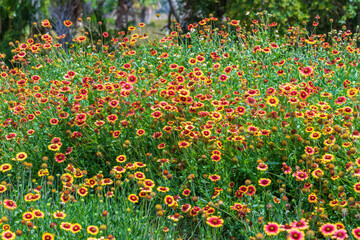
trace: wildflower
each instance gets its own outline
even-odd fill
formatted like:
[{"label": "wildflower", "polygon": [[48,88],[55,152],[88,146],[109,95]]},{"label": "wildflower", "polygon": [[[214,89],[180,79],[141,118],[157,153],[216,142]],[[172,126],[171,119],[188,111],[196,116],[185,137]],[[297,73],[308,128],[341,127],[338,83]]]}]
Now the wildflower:
[{"label": "wildflower", "polygon": [[253,185],[249,185],[247,188],[247,191],[245,192],[248,196],[252,196],[255,195],[256,191],[256,189]]},{"label": "wildflower", "polygon": [[334,234],[332,236],[334,239],[339,240],[343,240],[348,239],[349,236],[348,235],[346,230],[344,229],[340,229],[336,230]]},{"label": "wildflower", "polygon": [[170,207],[175,205],[175,201],[173,197],[169,195],[165,196],[164,200],[165,204],[166,204]]},{"label": "wildflower", "polygon": [[191,209],[191,205],[189,204],[184,204],[184,206],[183,204],[181,208],[182,212],[186,213]]},{"label": "wildflower", "polygon": [[160,185],[157,189],[157,191],[166,193],[166,192],[170,191],[170,188],[161,186]]},{"label": "wildflower", "polygon": [[45,216],[45,215],[42,211],[38,210],[33,210],[33,213],[36,218],[44,218]]},{"label": "wildflower", "polygon": [[96,226],[91,225],[87,227],[87,233],[91,234],[92,235],[97,235],[99,232],[99,228]]},{"label": "wildflower", "polygon": [[16,209],[17,205],[16,205],[15,201],[7,199],[6,198],[3,202],[4,207],[7,209],[12,210]]},{"label": "wildflower", "polygon": [[187,189],[183,190],[182,194],[185,196],[189,196],[191,192],[191,190],[190,189]]},{"label": "wildflower", "polygon": [[352,234],[355,238],[356,239],[360,239],[360,227],[358,227],[352,230]]},{"label": "wildflower", "polygon": [[84,187],[82,187],[78,189],[77,192],[81,197],[83,197],[87,195],[88,193],[88,189]]},{"label": "wildflower", "polygon": [[107,119],[109,123],[115,123],[116,122],[118,118],[117,115],[113,114],[112,114],[108,116]]},{"label": "wildflower", "polygon": [[330,236],[334,234],[336,230],[336,226],[334,224],[326,223],[321,226],[319,230],[324,237],[326,237]]},{"label": "wildflower", "polygon": [[310,134],[310,138],[316,140],[320,138],[321,137],[321,133],[317,132],[313,132]]},{"label": "wildflower", "polygon": [[134,194],[130,194],[128,198],[129,201],[133,203],[137,203],[139,201],[139,197]]},{"label": "wildflower", "polygon": [[9,230],[5,231],[4,231],[1,233],[2,239],[7,240],[14,240],[16,238],[16,234],[12,232]]},{"label": "wildflower", "polygon": [[55,234],[45,232],[45,233],[42,234],[42,240],[54,240],[55,238]]},{"label": "wildflower", "polygon": [[42,21],[41,24],[43,27],[47,27],[51,28],[51,26],[49,20],[46,19]]},{"label": "wildflower", "polygon": [[144,180],[145,178],[145,174],[141,172],[135,172],[134,175],[136,179],[140,180]]},{"label": "wildflower", "polygon": [[166,145],[165,143],[162,143],[158,145],[158,149],[164,149]]},{"label": "wildflower", "polygon": [[151,116],[156,119],[161,118],[162,117],[162,113],[160,111],[156,111],[152,113]]},{"label": "wildflower", "polygon": [[146,179],[146,181],[145,179],[143,183],[146,188],[152,188],[156,185],[155,184],[152,180],[148,179]]},{"label": "wildflower", "polygon": [[257,167],[258,170],[262,171],[266,171],[268,169],[268,165],[263,163],[260,163]]},{"label": "wildflower", "polygon": [[77,39],[77,41],[82,42],[86,41],[86,37],[84,36],[79,36]]},{"label": "wildflower", "polygon": [[67,231],[70,231],[72,224],[67,222],[63,222],[60,224],[60,228]]},{"label": "wildflower", "polygon": [[313,150],[315,149],[309,146],[308,146],[306,147],[305,148],[305,153],[309,155],[314,155],[315,151]]},{"label": "wildflower", "polygon": [[179,149],[180,148],[186,148],[191,144],[189,142],[185,141],[182,141],[178,142]]},{"label": "wildflower", "polygon": [[6,172],[11,170],[12,168],[11,164],[5,163],[1,165],[0,166],[0,171],[2,172]]},{"label": "wildflower", "polygon": [[297,181],[303,181],[307,179],[308,178],[308,174],[304,171],[299,171],[301,170],[297,171],[292,175],[295,176]]},{"label": "wildflower", "polygon": [[140,136],[144,135],[145,134],[145,130],[141,129],[137,130],[137,135]]},{"label": "wildflower", "polygon": [[117,162],[122,163],[126,162],[127,159],[125,155],[119,155],[116,159]]},{"label": "wildflower", "polygon": [[221,82],[225,82],[228,78],[228,76],[223,74],[219,77],[219,79]]},{"label": "wildflower", "polygon": [[269,106],[276,107],[279,103],[279,99],[277,97],[273,96],[269,96],[266,100],[266,102]]},{"label": "wildflower", "polygon": [[287,238],[289,240],[303,240],[305,239],[305,235],[304,232],[300,231],[296,229],[292,229],[288,231],[288,235],[289,234]]},{"label": "wildflower", "polygon": [[50,124],[53,125],[57,125],[59,121],[59,120],[55,118],[51,118],[50,120]]},{"label": "wildflower", "polygon": [[70,231],[73,233],[77,233],[81,231],[82,227],[80,224],[76,223],[74,224],[72,224]]},{"label": "wildflower", "polygon": [[260,186],[265,187],[270,185],[271,184],[271,180],[266,178],[261,178],[258,182]]},{"label": "wildflower", "polygon": [[66,159],[66,158],[65,154],[61,153],[55,153],[55,161],[59,163],[61,163],[65,161]]},{"label": "wildflower", "polygon": [[48,144],[48,149],[51,151],[59,151],[61,146],[57,144],[50,144],[49,146]]},{"label": "wildflower", "polygon": [[269,236],[275,236],[279,234],[280,232],[280,228],[279,224],[272,222],[268,222],[265,226],[264,224],[264,229],[265,233]]},{"label": "wildflower", "polygon": [[244,205],[239,203],[234,203],[234,205],[229,208],[236,211],[241,211],[243,209]]},{"label": "wildflower", "polygon": [[219,162],[221,160],[221,156],[219,155],[212,155],[211,158],[211,160],[215,162]]},{"label": "wildflower", "polygon": [[354,185],[354,190],[356,193],[360,193],[360,182],[356,183]]},{"label": "wildflower", "polygon": [[308,197],[308,199],[309,203],[317,203],[317,197],[315,193],[311,193]]},{"label": "wildflower", "polygon": [[6,186],[1,184],[0,187],[0,193],[2,193],[6,191],[7,190]]},{"label": "wildflower", "polygon": [[285,175],[286,174],[290,174],[292,171],[291,167],[287,166],[286,163],[283,163],[283,165],[282,169]]},{"label": "wildflower", "polygon": [[308,66],[309,67],[305,67],[301,69],[299,69],[301,75],[306,76],[310,76],[314,71],[314,69],[312,67]]},{"label": "wildflower", "polygon": [[217,216],[210,216],[212,217],[208,217],[206,221],[207,224],[212,227],[219,227],[223,226],[224,220]]},{"label": "wildflower", "polygon": [[29,221],[30,221],[35,218],[35,215],[31,212],[25,212],[23,215],[23,219]]},{"label": "wildflower", "polygon": [[60,197],[60,200],[64,203],[66,203],[70,201],[70,195],[68,195],[64,193],[62,193]]},{"label": "wildflower", "polygon": [[24,161],[28,156],[25,152],[21,152],[17,154],[15,158],[17,161]]},{"label": "wildflower", "polygon": [[214,174],[215,175],[210,175],[209,178],[212,182],[216,182],[220,180],[222,178],[218,175]]},{"label": "wildflower", "polygon": [[63,22],[66,27],[68,27],[72,26],[73,23],[69,20],[67,20]]}]

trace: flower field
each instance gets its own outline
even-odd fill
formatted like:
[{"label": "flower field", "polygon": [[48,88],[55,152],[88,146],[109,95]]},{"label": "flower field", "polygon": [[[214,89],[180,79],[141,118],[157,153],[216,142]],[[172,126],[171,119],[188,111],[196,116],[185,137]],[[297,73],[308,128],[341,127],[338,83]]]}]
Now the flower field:
[{"label": "flower field", "polygon": [[[50,33],[36,34],[25,41],[9,43],[13,47],[12,68],[1,64],[0,77],[0,199],[1,235],[2,239],[223,239],[360,239],[360,162],[359,143],[360,133],[359,112],[360,54],[358,29],[333,29],[328,33],[315,33],[320,19],[315,19],[312,29],[290,27],[280,36],[277,31],[283,27],[265,12],[254,15],[247,23],[228,19],[223,23],[212,16],[188,27],[189,33],[183,33],[177,23],[170,35],[159,40],[149,40],[145,24],[140,24],[114,36],[103,31],[101,40],[93,40],[91,32],[82,31],[65,50],[59,42],[63,37],[50,35],[51,23],[45,19],[41,24]],[[70,27],[72,23],[65,20],[64,25]],[[84,25],[95,24],[85,20]]]}]

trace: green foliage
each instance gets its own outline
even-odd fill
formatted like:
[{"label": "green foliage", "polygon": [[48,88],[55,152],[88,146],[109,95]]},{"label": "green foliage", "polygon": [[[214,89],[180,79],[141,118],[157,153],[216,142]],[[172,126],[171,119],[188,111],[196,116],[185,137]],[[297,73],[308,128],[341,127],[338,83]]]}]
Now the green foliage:
[{"label": "green foliage", "polygon": [[[287,26],[299,25],[304,21],[308,21],[308,27],[310,27],[316,16],[320,16],[321,26],[321,31],[327,31],[331,29],[331,25],[335,27],[341,27],[342,25],[346,25],[351,28],[355,28],[360,22],[359,10],[360,8],[360,0],[325,0],[315,1],[305,0],[307,1],[299,0],[284,0],[280,1],[276,0],[236,0],[228,3],[227,8],[226,15],[235,19],[244,19],[246,12],[258,12],[266,10],[273,15],[277,22]],[[329,19],[334,19],[332,24]]]},{"label": "green foliage", "polygon": [[32,1],[22,1],[4,0],[0,0],[0,52],[5,53],[8,57],[10,54],[10,49],[8,48],[8,44],[10,41],[19,40],[25,35],[29,33],[30,28],[28,27],[34,19],[34,14],[37,10],[33,4],[32,6]]},{"label": "green foliage", "polygon": [[[307,31],[297,28],[290,31],[282,26],[287,34],[275,34],[276,28],[268,27],[268,13],[262,12],[252,32],[242,27],[247,22],[230,21],[222,22],[211,18],[204,20],[186,34],[187,41],[181,41],[182,32],[174,32],[158,41],[150,41],[145,34],[146,26],[127,33],[104,36],[98,42],[92,37],[92,22],[84,21],[82,26],[90,32],[74,39],[67,54],[55,39],[44,33],[41,37],[33,35],[27,45],[14,43],[14,69],[3,68],[0,73],[0,135],[0,192],[2,205],[0,209],[2,228],[0,235],[5,235],[8,228],[23,235],[17,239],[45,239],[44,234],[56,235],[55,239],[85,239],[91,235],[86,227],[95,226],[100,228],[98,239],[132,239],[235,239],[270,239],[269,224],[290,225],[298,236],[308,234],[320,239],[328,238],[320,228],[330,224],[343,224],[345,233],[351,237],[360,229],[359,208],[360,204],[359,105],[359,33],[348,31],[344,36],[320,35],[309,37]],[[290,231],[280,231],[271,239],[286,239]],[[67,214],[61,219],[53,216],[56,210]],[[29,220],[33,211],[44,215]],[[63,228],[69,224],[73,231]],[[219,22],[220,29],[216,28],[214,22]]]}]

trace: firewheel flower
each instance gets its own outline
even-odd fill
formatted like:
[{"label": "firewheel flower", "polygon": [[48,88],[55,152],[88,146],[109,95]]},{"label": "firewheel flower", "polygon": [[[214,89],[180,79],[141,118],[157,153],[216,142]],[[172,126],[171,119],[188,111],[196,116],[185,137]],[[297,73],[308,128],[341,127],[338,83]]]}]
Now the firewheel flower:
[{"label": "firewheel flower", "polygon": [[360,239],[360,227],[358,227],[352,230],[352,235],[353,235],[355,239]]},{"label": "firewheel flower", "polygon": [[215,175],[210,175],[209,178],[212,182],[216,182],[220,180],[222,178],[218,175],[214,174]]},{"label": "firewheel flower", "polygon": [[9,230],[5,231],[4,231],[1,233],[2,239],[11,240],[15,239],[16,237],[15,233],[14,233]]},{"label": "firewheel flower", "polygon": [[297,171],[292,175],[297,178],[295,179],[298,181],[303,181],[307,179],[308,177],[308,176],[307,172],[303,171],[299,171],[301,170]]},{"label": "firewheel flower", "polygon": [[267,222],[269,223],[264,226],[264,232],[269,236],[275,236],[279,234],[280,232],[280,228],[279,224],[272,222]]},{"label": "firewheel flower", "polygon": [[139,197],[134,194],[131,194],[128,196],[128,200],[133,203],[137,203],[139,201]]},{"label": "firewheel flower", "polygon": [[273,96],[269,96],[266,100],[266,103],[270,106],[276,107],[279,103],[279,99],[277,97]]},{"label": "firewheel flower", "polygon": [[17,205],[16,204],[13,200],[5,199],[3,202],[4,207],[7,209],[13,210],[16,209]]},{"label": "firewheel flower", "polygon": [[327,237],[333,235],[337,229],[335,225],[334,224],[326,223],[321,226],[319,230],[324,237]]},{"label": "firewheel flower", "polygon": [[24,152],[21,152],[17,154],[15,158],[17,161],[22,161],[26,159],[28,155]]},{"label": "firewheel flower", "polygon": [[91,225],[87,227],[87,232],[92,235],[97,235],[99,232],[99,228],[96,226]]},{"label": "firewheel flower", "polygon": [[43,27],[51,27],[51,25],[49,21],[49,20],[46,19],[42,21],[41,24]]},{"label": "firewheel flower", "polygon": [[68,27],[72,26],[73,23],[69,20],[67,20],[63,22],[66,27]]},{"label": "firewheel flower", "polygon": [[54,240],[55,238],[55,234],[45,232],[44,234],[43,232],[42,239],[43,240]]},{"label": "firewheel flower", "polygon": [[191,144],[189,142],[185,141],[180,141],[178,144],[179,148],[186,148]]},{"label": "firewheel flower", "polygon": [[296,229],[292,229],[288,231],[288,235],[289,234],[287,239],[290,240],[303,240],[305,239],[305,235],[304,232],[301,231]]},{"label": "firewheel flower", "polygon": [[333,235],[334,238],[335,236],[335,239],[343,240],[348,239],[349,236],[348,235],[346,230],[344,229],[338,229]]},{"label": "firewheel flower", "polygon": [[165,196],[164,200],[165,204],[166,204],[170,207],[175,205],[175,202],[174,197],[173,197],[169,195],[168,195],[166,196]]},{"label": "firewheel flower", "polygon": [[261,178],[258,182],[260,186],[265,187],[270,185],[271,184],[271,180],[266,178]]},{"label": "firewheel flower", "polygon": [[215,228],[223,226],[224,220],[222,219],[218,216],[211,216],[207,218],[206,223],[210,226]]},{"label": "firewheel flower", "polygon": [[310,66],[300,69],[299,70],[301,75],[306,76],[310,76],[314,71],[315,70],[311,67]]}]

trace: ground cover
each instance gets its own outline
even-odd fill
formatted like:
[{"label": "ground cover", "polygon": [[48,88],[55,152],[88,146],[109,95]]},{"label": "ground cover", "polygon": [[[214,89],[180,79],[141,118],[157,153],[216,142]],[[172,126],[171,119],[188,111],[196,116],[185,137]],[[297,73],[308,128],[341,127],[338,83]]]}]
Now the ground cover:
[{"label": "ground cover", "polygon": [[[265,12],[253,16],[248,23],[229,19],[222,23],[212,16],[189,26],[186,34],[176,24],[170,35],[158,40],[149,40],[143,23],[110,37],[105,31],[97,42],[88,31],[69,43],[67,51],[52,34],[35,34],[25,42],[13,42],[13,68],[2,65],[0,73],[0,109],[1,157],[0,161],[1,235],[3,239],[277,239],[360,239],[360,194],[359,115],[359,30],[333,29],[328,33],[315,33],[320,19],[315,19],[312,30],[289,26],[285,35],[278,35],[279,24]],[[42,26],[51,29],[51,23],[44,19]]]}]

